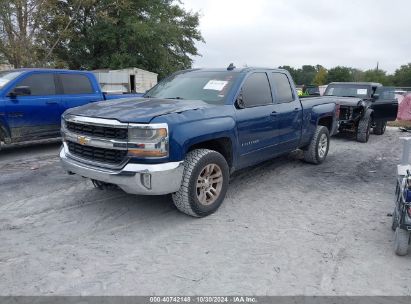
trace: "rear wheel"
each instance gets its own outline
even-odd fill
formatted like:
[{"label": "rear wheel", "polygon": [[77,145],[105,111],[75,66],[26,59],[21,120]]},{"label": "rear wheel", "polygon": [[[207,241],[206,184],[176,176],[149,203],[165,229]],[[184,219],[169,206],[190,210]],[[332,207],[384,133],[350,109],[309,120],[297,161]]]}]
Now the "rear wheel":
[{"label": "rear wheel", "polygon": [[318,126],[311,141],[308,147],[304,151],[304,161],[315,164],[319,164],[323,162],[328,154],[330,138],[329,132],[327,128],[323,126]]},{"label": "rear wheel", "polygon": [[374,128],[373,129],[373,133],[377,135],[381,135],[384,134],[386,129],[387,123],[386,121],[377,121],[375,124]]},{"label": "rear wheel", "polygon": [[372,116],[371,118],[372,111],[368,110],[362,118],[360,119],[357,130],[357,141],[364,143],[368,142],[370,134],[370,130],[371,128]]},{"label": "rear wheel", "polygon": [[229,180],[229,167],[224,157],[219,153],[215,151],[206,149],[197,149],[188,153],[184,162],[184,171],[182,184],[179,190],[171,196],[176,207],[182,212],[188,215],[196,217],[204,217],[216,211],[222,203],[225,197],[227,191]]},{"label": "rear wheel", "polygon": [[407,255],[410,236],[410,232],[406,230],[397,227],[395,231],[394,244],[394,250],[397,255],[402,256]]}]

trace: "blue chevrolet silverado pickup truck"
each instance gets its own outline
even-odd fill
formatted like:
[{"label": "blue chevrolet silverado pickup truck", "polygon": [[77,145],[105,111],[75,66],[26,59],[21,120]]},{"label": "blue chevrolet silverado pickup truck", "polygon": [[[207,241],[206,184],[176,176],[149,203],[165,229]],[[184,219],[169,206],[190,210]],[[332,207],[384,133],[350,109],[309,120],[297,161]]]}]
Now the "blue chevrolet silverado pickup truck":
[{"label": "blue chevrolet silverado pickup truck", "polygon": [[[0,149],[3,142],[7,144],[60,137],[60,125],[61,115],[66,109],[102,100],[123,98],[131,96],[122,94],[112,95],[107,95],[103,93],[93,73],[85,71],[46,69],[17,69],[13,70],[0,72]],[[132,96],[139,96],[137,93]]]},{"label": "blue chevrolet silverado pickup truck", "polygon": [[323,162],[328,153],[330,136],[337,128],[338,107],[331,97],[306,98],[303,103],[299,100],[293,80],[287,71],[279,69],[246,68],[238,69],[231,66],[226,69],[196,69],[177,72],[159,83],[146,94],[143,99],[125,99],[117,102],[107,101],[83,106],[66,111],[62,118],[62,129],[63,145],[60,155],[63,167],[71,174],[75,174],[92,179],[94,184],[99,187],[108,184],[115,184],[128,193],[153,195],[172,194],[173,201],[179,210],[191,216],[202,217],[215,212],[223,201],[228,187],[230,174],[235,171],[300,148],[304,151],[304,161],[316,164]]}]

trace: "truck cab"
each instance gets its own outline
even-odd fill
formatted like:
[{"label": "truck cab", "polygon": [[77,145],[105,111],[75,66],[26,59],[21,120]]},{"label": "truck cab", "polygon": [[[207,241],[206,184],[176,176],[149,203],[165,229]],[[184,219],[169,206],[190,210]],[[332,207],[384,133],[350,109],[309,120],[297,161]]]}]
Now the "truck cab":
[{"label": "truck cab", "polygon": [[[67,109],[106,99],[95,77],[91,72],[49,69],[18,69],[0,72],[0,142],[8,144],[60,137],[60,126],[61,114]],[[119,96],[110,96],[110,100],[127,97],[130,95],[123,95]]]}]

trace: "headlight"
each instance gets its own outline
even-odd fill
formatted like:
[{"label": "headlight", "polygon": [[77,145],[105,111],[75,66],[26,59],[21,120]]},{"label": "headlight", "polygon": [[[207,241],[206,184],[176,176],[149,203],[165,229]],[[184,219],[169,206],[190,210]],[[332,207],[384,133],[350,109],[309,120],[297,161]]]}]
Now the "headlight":
[{"label": "headlight", "polygon": [[131,156],[145,158],[151,158],[164,157],[168,156],[168,124],[156,124],[144,125],[130,124],[128,130],[128,155]]},{"label": "headlight", "polygon": [[62,116],[61,119],[61,127],[60,131],[63,143],[64,142],[66,141],[65,137],[66,129],[66,122],[64,118]]},{"label": "headlight", "polygon": [[63,117],[61,117],[61,129],[62,131],[66,129],[66,123]]}]

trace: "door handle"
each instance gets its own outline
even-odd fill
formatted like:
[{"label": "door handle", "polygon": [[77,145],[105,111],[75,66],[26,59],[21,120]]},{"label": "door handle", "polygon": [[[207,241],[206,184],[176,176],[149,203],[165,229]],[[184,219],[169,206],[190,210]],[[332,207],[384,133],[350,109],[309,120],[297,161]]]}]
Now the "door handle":
[{"label": "door handle", "polygon": [[277,112],[275,111],[274,111],[270,113],[270,116],[277,116]]},{"label": "door handle", "polygon": [[299,111],[299,108],[295,108],[294,111]]},{"label": "door handle", "polygon": [[58,102],[56,101],[46,101],[46,104],[58,104]]}]

